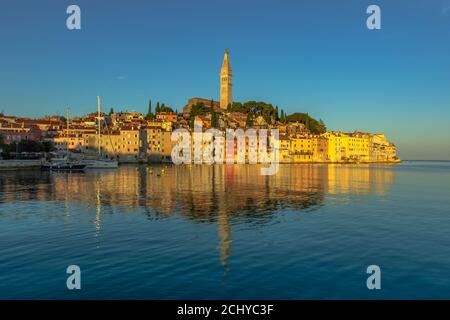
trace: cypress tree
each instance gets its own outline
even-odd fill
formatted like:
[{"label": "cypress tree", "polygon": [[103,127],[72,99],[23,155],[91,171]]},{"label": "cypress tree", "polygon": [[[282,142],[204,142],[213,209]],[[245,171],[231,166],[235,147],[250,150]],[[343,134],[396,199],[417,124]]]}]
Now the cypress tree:
[{"label": "cypress tree", "polygon": [[152,112],[152,108],[151,99],[149,100],[148,111],[146,117],[147,120],[149,120],[153,118]]},{"label": "cypress tree", "polygon": [[218,121],[217,114],[214,108],[213,100],[211,100],[211,125],[213,128],[217,128],[218,126]]}]

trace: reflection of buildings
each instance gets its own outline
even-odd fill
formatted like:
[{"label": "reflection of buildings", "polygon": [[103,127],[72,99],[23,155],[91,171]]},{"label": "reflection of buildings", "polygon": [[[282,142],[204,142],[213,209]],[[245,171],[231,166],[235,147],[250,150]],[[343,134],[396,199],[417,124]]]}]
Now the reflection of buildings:
[{"label": "reflection of buildings", "polygon": [[[102,212],[134,213],[140,208],[153,218],[161,218],[179,214],[190,220],[200,223],[217,223],[218,233],[220,241],[220,258],[222,265],[226,266],[231,255],[232,233],[232,225],[234,221],[259,225],[272,221],[278,211],[286,208],[301,211],[305,209],[314,210],[323,202],[327,195],[350,194],[366,195],[371,194],[383,195],[395,179],[395,172],[390,165],[287,165],[281,165],[278,174],[271,176],[260,176],[260,165],[225,165],[207,166],[203,165],[167,166],[122,166],[116,171],[95,171],[83,173],[52,173],[36,171],[18,172],[3,172],[0,176],[0,203],[32,200],[45,201],[59,201],[73,207],[87,207],[92,214],[96,230],[100,232]],[[60,212],[48,212],[50,216],[60,216]]]}]

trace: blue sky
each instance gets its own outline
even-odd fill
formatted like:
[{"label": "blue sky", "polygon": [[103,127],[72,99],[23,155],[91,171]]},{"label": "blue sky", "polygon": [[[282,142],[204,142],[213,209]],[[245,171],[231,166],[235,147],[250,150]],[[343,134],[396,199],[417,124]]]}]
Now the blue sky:
[{"label": "blue sky", "polygon": [[[190,97],[219,98],[219,75],[224,49],[229,48],[234,77],[233,92],[235,101],[260,100],[278,105],[287,112],[306,112],[325,121],[329,129],[346,131],[361,130],[384,133],[398,145],[401,157],[407,159],[450,159],[450,0],[407,1],[319,0],[312,1],[288,0],[239,0],[102,1],[40,1],[2,1],[0,5],[0,109],[7,114],[33,117],[64,112],[67,105],[77,116],[96,109],[96,95],[101,95],[104,109],[147,111],[148,98],[161,101],[179,110]],[[371,31],[366,28],[366,7],[371,4],[380,5],[382,14],[382,30]],[[82,29],[77,31],[66,30],[66,7],[75,3],[81,7]]]}]

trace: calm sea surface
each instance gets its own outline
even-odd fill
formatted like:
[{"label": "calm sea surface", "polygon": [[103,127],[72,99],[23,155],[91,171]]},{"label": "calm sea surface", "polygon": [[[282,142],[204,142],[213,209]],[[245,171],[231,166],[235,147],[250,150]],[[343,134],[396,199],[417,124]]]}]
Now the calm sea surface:
[{"label": "calm sea surface", "polygon": [[[53,173],[36,171],[0,172],[0,299],[106,299],[110,298],[147,299],[305,299],[450,298],[450,162],[405,162],[398,165],[282,165],[276,176],[260,176],[258,166],[121,166],[117,171],[88,171],[84,173]],[[366,267],[373,264],[380,265],[382,275],[382,290],[369,291],[366,286]],[[70,291],[66,288],[66,267],[72,264],[80,265],[82,289]]]}]

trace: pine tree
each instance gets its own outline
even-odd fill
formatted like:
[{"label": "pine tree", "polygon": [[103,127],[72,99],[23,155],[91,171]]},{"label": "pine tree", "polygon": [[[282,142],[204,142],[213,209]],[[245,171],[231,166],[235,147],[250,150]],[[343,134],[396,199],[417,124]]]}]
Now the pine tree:
[{"label": "pine tree", "polygon": [[156,105],[156,111],[155,109],[156,114],[160,112],[160,104],[158,101]]},{"label": "pine tree", "polygon": [[288,122],[287,121],[287,115],[284,111],[283,109],[282,112],[282,117],[281,121],[284,123]]}]

